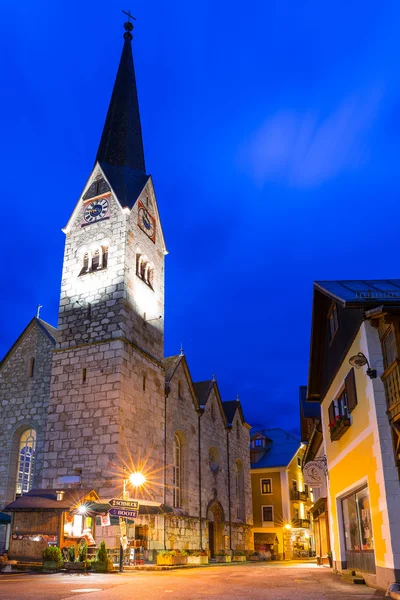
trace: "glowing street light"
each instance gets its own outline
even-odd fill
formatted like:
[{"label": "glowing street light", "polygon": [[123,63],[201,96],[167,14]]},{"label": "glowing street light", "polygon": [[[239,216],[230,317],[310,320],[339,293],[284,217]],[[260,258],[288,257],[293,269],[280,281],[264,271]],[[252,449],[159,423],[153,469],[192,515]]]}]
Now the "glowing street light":
[{"label": "glowing street light", "polygon": [[290,530],[291,530],[292,527],[291,524],[287,523],[285,525],[285,529]]},{"label": "glowing street light", "polygon": [[77,510],[78,510],[78,513],[82,515],[86,514],[87,510],[87,506],[84,504],[83,504],[79,506]]},{"label": "glowing street light", "polygon": [[133,487],[141,487],[146,482],[146,478],[142,473],[138,472],[134,472],[129,475],[129,480]]}]

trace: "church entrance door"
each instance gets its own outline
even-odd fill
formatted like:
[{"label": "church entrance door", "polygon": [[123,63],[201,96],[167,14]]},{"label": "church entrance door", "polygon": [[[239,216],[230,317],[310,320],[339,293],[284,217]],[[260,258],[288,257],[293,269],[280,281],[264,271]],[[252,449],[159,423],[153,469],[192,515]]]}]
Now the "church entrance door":
[{"label": "church entrance door", "polygon": [[215,549],[214,530],[214,522],[209,522],[208,525],[209,543],[210,557],[213,558],[215,557]]}]

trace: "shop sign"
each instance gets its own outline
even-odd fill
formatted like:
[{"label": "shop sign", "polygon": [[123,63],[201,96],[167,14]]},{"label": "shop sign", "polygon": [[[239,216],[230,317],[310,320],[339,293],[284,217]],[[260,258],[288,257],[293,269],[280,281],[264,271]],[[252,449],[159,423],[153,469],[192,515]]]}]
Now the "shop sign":
[{"label": "shop sign", "polygon": [[325,465],[323,461],[311,461],[304,464],[303,470],[304,482],[308,485],[313,488],[321,488],[326,489],[326,484]]},{"label": "shop sign", "polygon": [[138,515],[138,510],[129,510],[121,508],[111,508],[109,511],[109,515],[116,516],[123,518],[125,518],[136,519]]},{"label": "shop sign", "polygon": [[106,515],[101,515],[101,525],[104,526],[109,526],[110,524],[110,516],[108,512]]},{"label": "shop sign", "polygon": [[139,502],[136,500],[132,500],[116,499],[114,498],[109,501],[109,504],[113,507],[123,508],[128,509],[135,510],[139,510]]}]

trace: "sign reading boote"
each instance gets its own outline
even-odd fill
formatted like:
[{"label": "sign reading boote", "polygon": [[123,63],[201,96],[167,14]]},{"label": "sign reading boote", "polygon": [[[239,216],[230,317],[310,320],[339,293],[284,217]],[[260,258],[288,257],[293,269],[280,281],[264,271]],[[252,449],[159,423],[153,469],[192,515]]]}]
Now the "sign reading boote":
[{"label": "sign reading boote", "polygon": [[113,516],[117,516],[123,518],[136,519],[138,515],[138,510],[134,510],[119,508],[111,508],[109,511],[109,515]]}]

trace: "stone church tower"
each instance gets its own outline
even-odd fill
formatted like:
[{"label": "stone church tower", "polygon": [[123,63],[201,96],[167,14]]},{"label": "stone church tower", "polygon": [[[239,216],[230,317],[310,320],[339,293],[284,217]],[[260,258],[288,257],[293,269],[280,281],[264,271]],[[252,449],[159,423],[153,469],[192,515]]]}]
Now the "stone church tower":
[{"label": "stone church tower", "polygon": [[122,55],[94,167],[89,179],[65,229],[66,238],[58,322],[58,336],[53,358],[43,477],[43,487],[56,488],[72,475],[80,474],[83,488],[95,487],[102,497],[121,492],[124,465],[131,471],[146,464],[146,473],[153,472],[151,494],[154,500],[162,502],[165,409],[164,383],[164,258],[166,251],[151,177],[146,174],[139,109],[131,44],[133,25],[126,22]]}]

